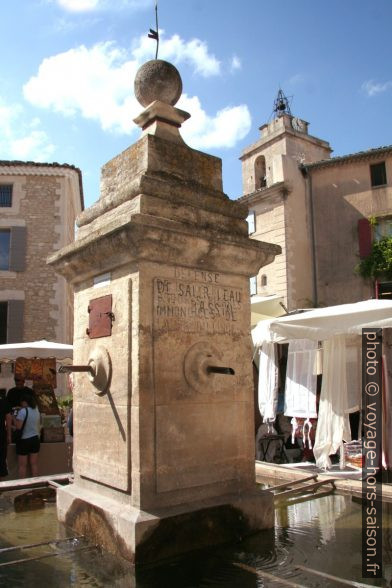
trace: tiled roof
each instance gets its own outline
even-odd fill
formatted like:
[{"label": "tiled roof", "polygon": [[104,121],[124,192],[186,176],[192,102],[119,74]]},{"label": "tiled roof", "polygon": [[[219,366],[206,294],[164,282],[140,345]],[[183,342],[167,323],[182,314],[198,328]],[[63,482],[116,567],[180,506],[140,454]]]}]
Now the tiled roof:
[{"label": "tiled roof", "polygon": [[84,200],[82,179],[82,175],[81,170],[73,165],[64,163],[65,164],[60,164],[56,162],[50,163],[43,163],[31,161],[7,160],[0,160],[0,169],[2,166],[17,167],[22,166],[41,167],[58,168],[62,168],[77,171],[79,178],[79,185],[80,191],[81,207],[84,211]]},{"label": "tiled roof", "polygon": [[339,156],[310,163],[301,165],[301,169],[310,169],[336,165],[346,163],[357,160],[365,159],[382,156],[384,154],[392,152],[392,145],[369,149],[364,151],[360,151],[355,153],[342,156]]}]

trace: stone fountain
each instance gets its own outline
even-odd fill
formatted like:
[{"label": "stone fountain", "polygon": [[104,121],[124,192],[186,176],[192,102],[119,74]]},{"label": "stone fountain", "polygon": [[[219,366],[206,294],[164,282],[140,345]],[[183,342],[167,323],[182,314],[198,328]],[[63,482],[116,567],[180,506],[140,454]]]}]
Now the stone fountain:
[{"label": "stone fountain", "polygon": [[137,142],[103,166],[100,200],[79,216],[77,240],[47,260],[73,286],[75,293],[74,328],[74,368],[75,373],[74,406],[74,483],[57,491],[58,518],[91,540],[137,564],[152,561],[208,545],[234,540],[274,524],[273,497],[255,486],[253,393],[249,279],[280,252],[279,246],[248,239],[246,207],[229,199],[222,191],[221,160],[186,146],[178,129],[190,115],[174,106],[182,91],[181,77],[174,66],[158,59],[142,65],[135,79],[135,96],[146,109],[134,120],[143,130]]}]

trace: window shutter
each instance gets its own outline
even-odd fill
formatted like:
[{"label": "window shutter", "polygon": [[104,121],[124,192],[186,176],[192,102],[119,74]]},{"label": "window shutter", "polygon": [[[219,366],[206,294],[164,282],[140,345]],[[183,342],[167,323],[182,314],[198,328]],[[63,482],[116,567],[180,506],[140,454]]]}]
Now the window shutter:
[{"label": "window shutter", "polygon": [[8,306],[8,302],[6,301],[1,301],[0,304],[0,344],[6,344],[7,342],[7,326]]},{"label": "window shutter", "polygon": [[247,220],[248,226],[248,234],[251,234],[255,232],[255,214],[254,212],[250,212],[246,220]]},{"label": "window shutter", "polygon": [[257,293],[257,276],[255,276],[250,278],[250,295],[256,295]]},{"label": "window shutter", "polygon": [[12,227],[11,230],[10,257],[10,271],[18,271],[20,272],[25,270],[26,262],[25,264],[26,256],[26,227]]},{"label": "window shutter", "polygon": [[24,313],[24,300],[9,300],[8,303],[7,331],[7,343],[16,343],[23,342]]},{"label": "window shutter", "polygon": [[371,226],[369,220],[364,218],[358,220],[358,227],[359,249],[359,255],[361,259],[365,258],[371,253],[372,241],[372,235]]}]

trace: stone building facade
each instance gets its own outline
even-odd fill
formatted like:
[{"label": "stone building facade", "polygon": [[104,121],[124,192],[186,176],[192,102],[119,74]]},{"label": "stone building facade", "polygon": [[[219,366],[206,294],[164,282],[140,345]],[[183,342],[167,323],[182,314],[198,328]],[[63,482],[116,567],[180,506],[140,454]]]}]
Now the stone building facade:
[{"label": "stone building facade", "polygon": [[83,209],[82,179],[80,170],[70,165],[9,161],[0,161],[0,343],[24,342],[43,339],[71,344],[73,333],[73,294],[63,278],[57,275],[45,262],[48,256],[73,241],[75,218]]},{"label": "stone building facade", "polygon": [[[371,240],[388,233],[392,225],[389,221],[392,216],[392,146],[369,150],[342,157],[330,158],[331,150],[329,143],[309,135],[307,122],[286,113],[260,128],[261,138],[242,152],[243,196],[239,199],[248,205],[250,230],[253,238],[278,244],[282,247],[282,254],[254,278],[252,292],[261,296],[280,295],[289,311],[299,308],[340,304],[367,299],[375,296],[375,285],[356,274],[355,269],[361,258],[370,252]],[[369,219],[376,220],[375,228],[371,229]]]}]

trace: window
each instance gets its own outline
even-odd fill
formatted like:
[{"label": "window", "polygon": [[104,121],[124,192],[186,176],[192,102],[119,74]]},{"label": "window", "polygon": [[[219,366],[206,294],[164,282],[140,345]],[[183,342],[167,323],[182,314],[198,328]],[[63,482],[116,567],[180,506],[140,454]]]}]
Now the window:
[{"label": "window", "polygon": [[1,229],[0,232],[0,270],[9,270],[10,266],[10,243],[11,231],[8,229]]},{"label": "window", "polygon": [[255,190],[263,188],[267,186],[266,167],[265,157],[261,155],[255,161],[254,174],[255,172]]},{"label": "window", "polygon": [[263,274],[261,277],[261,285],[262,287],[266,287],[267,285],[267,275]]},{"label": "window", "polygon": [[14,271],[16,272],[25,270],[26,242],[26,227],[15,226],[9,229],[0,229],[0,271]]},{"label": "window", "polygon": [[0,301],[0,344],[11,343],[18,343],[23,341],[24,317],[24,301],[21,300]]},{"label": "window", "polygon": [[12,205],[12,185],[0,185],[0,207],[11,207]]},{"label": "window", "polygon": [[381,162],[381,163],[370,165],[371,185],[373,187],[382,186],[387,184],[386,170],[385,166],[385,162]]},{"label": "window", "polygon": [[255,276],[250,278],[250,295],[256,295],[257,293],[257,277]]},{"label": "window", "polygon": [[377,222],[374,226],[374,240],[378,241],[384,237],[388,237],[392,236],[392,218],[377,218]]},{"label": "window", "polygon": [[358,220],[359,255],[360,259],[363,259],[369,256],[372,250],[372,244],[374,241],[378,241],[385,237],[392,237],[392,217],[387,217],[385,218],[377,218],[374,223],[370,223],[369,219],[363,218]]},{"label": "window", "polygon": [[7,343],[7,321],[8,307],[8,303],[6,302],[0,302],[0,344],[4,344]]},{"label": "window", "polygon": [[255,232],[255,214],[254,212],[250,212],[246,220],[247,220],[248,226],[248,233],[249,235]]}]

